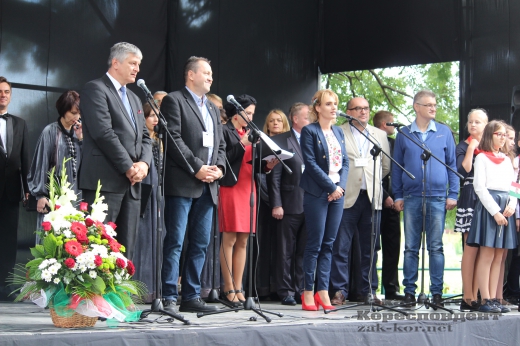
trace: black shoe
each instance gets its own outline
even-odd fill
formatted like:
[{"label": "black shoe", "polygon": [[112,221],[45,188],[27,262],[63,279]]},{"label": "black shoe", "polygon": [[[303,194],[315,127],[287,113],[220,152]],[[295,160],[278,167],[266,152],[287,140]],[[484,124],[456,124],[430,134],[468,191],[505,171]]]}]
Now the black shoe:
[{"label": "black shoe", "polygon": [[176,305],[176,301],[169,299],[165,299],[163,302],[163,310],[173,314],[178,314],[177,306]]},{"label": "black shoe", "polygon": [[467,303],[463,298],[460,307],[460,311],[463,312],[469,312],[478,311],[479,306],[478,302],[474,301],[471,302],[471,305]]},{"label": "black shoe", "polygon": [[298,295],[293,296],[295,297],[294,298],[297,304],[301,305],[302,301],[301,300],[301,294],[304,294],[302,293]]},{"label": "black shoe", "polygon": [[416,304],[416,300],[415,295],[414,295],[410,293],[405,293],[404,300],[403,298],[403,303],[404,305],[415,306]]},{"label": "black shoe", "polygon": [[297,304],[295,299],[292,295],[288,295],[281,300],[281,304],[283,305],[287,305],[294,306]]},{"label": "black shoe", "polygon": [[200,298],[196,298],[191,300],[185,301],[184,300],[181,302],[179,311],[182,312],[213,312],[218,310],[217,306],[212,306],[208,305]]},{"label": "black shoe", "polygon": [[385,300],[403,300],[405,296],[395,292],[385,292]]},{"label": "black shoe", "polygon": [[440,307],[444,307],[443,299],[441,294],[435,294],[434,293],[433,298],[431,303],[436,306]]},{"label": "black shoe", "polygon": [[236,292],[235,290],[229,290],[231,291],[224,292],[222,293],[221,298],[221,299],[224,303],[226,305],[232,308],[236,308],[244,306],[243,305],[241,301],[236,301],[228,299],[227,296],[233,294],[233,295],[237,293]]},{"label": "black shoe", "polygon": [[481,304],[478,311],[480,312],[495,313],[500,313],[501,311],[501,309],[497,307],[493,304],[492,300],[488,299],[484,299]]}]

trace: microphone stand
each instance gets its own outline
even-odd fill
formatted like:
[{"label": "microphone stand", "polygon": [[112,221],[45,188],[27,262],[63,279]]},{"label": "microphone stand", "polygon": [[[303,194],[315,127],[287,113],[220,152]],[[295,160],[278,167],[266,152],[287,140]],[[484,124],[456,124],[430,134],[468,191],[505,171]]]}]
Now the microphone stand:
[{"label": "microphone stand", "polygon": [[[369,136],[352,124],[355,119],[365,130],[366,128],[359,120],[351,116],[347,116],[351,128],[355,128],[358,132],[370,142],[372,143],[373,147],[370,151],[373,159],[372,199],[371,204],[371,241],[370,262],[368,278],[369,286],[369,292],[366,301],[360,304],[348,305],[336,308],[333,310],[324,310],[325,314],[336,311],[353,308],[360,306],[369,305],[372,311],[379,311],[386,309],[403,314],[407,317],[408,313],[393,307],[388,306],[381,304],[375,302],[373,293],[372,292],[372,279],[374,263],[376,238],[376,208],[375,203],[376,199],[375,192],[376,170],[377,157],[382,153],[403,170],[411,179],[416,179],[413,175],[405,169],[383,150],[377,141],[370,138],[370,133]],[[379,307],[379,310],[373,307]],[[380,216],[377,220],[380,221]]]},{"label": "microphone stand", "polygon": [[422,215],[421,248],[421,291],[418,297],[417,302],[425,305],[426,308],[432,307],[433,310],[441,309],[453,314],[453,310],[435,304],[434,305],[424,293],[425,269],[425,256],[426,234],[426,188],[427,182],[426,167],[428,160],[432,157],[455,174],[461,179],[464,179],[458,172],[446,164],[432,153],[423,143],[419,143],[401,130],[401,126],[397,126],[397,131],[411,142],[423,150],[421,155],[421,159],[423,162],[423,183],[422,206]]},{"label": "microphone stand", "polygon": [[[253,284],[252,282],[254,274],[253,269],[253,239],[254,235],[253,230],[254,223],[255,193],[255,183],[254,179],[255,171],[256,145],[261,137],[261,132],[252,121],[251,122],[245,114],[245,110],[238,103],[232,102],[237,109],[237,112],[247,124],[247,127],[251,130],[249,136],[249,140],[252,144],[252,171],[251,178],[250,201],[250,223],[249,238],[247,244],[246,262],[249,264],[248,287],[248,296],[242,306],[237,307],[233,307],[228,304],[224,304],[230,308],[212,312],[200,312],[196,314],[198,318],[209,315],[231,312],[236,312],[242,310],[250,310],[254,312],[258,315],[264,318],[267,323],[271,322],[271,319],[263,313],[267,313],[275,315],[282,318],[284,314],[261,309],[257,307],[252,296],[253,288]],[[281,160],[277,153],[268,146],[271,151],[288,172],[292,173],[288,166]],[[258,319],[254,316],[250,318],[251,321],[255,321]]]},{"label": "microphone stand", "polygon": [[[146,309],[141,312],[140,320],[145,319],[150,313],[158,313],[169,316],[182,322],[186,325],[190,325],[191,323],[181,315],[164,310],[162,299],[162,291],[161,286],[162,282],[161,278],[162,258],[162,235],[163,215],[161,212],[163,203],[164,189],[164,181],[165,165],[164,163],[167,151],[167,142],[165,139],[163,155],[159,154],[160,159],[162,162],[162,166],[158,172],[157,201],[157,210],[156,249],[154,254],[156,267],[155,293],[155,297],[149,309]],[[159,120],[158,129],[158,136],[161,140],[163,136],[163,132],[167,134],[175,145],[176,149],[180,153],[189,169],[193,174],[193,169],[186,159],[183,155],[167,128],[165,119],[159,108],[155,108],[153,103],[151,94],[145,92],[146,98],[153,111],[157,116]]]}]

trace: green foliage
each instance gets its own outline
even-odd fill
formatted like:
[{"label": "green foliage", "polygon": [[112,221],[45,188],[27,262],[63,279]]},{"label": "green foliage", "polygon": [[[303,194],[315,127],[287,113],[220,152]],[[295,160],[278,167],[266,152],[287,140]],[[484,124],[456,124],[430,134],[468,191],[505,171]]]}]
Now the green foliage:
[{"label": "green foliage", "polygon": [[[358,71],[342,72],[322,75],[322,87],[331,89],[339,95],[339,109],[345,112],[348,100],[354,97],[363,97],[369,101],[372,117],[378,110],[387,110],[396,115],[396,121],[407,123],[413,122],[415,115],[412,104],[414,95],[417,91],[425,89],[433,91],[437,96],[438,106],[436,120],[446,124],[452,129],[453,133],[457,137],[459,129],[459,100],[458,87],[459,83],[458,62],[447,62],[441,63]],[[344,123],[345,119],[338,119],[338,124]]]},{"label": "green foliage", "polygon": [[43,246],[47,255],[50,258],[55,257],[57,246],[57,240],[55,236],[51,233],[50,233],[44,238],[43,242]]},{"label": "green foliage", "polygon": [[38,258],[45,258],[45,253],[44,246],[39,244],[34,247],[35,248],[30,248],[30,251],[33,257]]}]

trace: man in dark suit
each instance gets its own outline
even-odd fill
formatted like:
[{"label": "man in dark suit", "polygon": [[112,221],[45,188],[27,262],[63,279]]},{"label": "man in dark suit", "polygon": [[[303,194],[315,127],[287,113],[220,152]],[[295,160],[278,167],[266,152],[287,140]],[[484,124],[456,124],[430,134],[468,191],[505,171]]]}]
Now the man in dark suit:
[{"label": "man in dark suit", "polygon": [[178,296],[179,261],[185,234],[188,238],[182,278],[182,300],[180,312],[202,312],[215,311],[217,307],[207,305],[200,297],[201,284],[200,278],[210,238],[213,214],[213,209],[217,203],[217,182],[225,172],[225,142],[222,135],[222,127],[218,108],[204,96],[209,92],[213,80],[211,67],[208,59],[197,57],[190,57],[186,63],[184,72],[185,88],[169,94],[162,99],[161,108],[168,124],[168,129],[174,139],[168,138],[168,149],[165,159],[165,221],[167,233],[164,242],[162,277],[164,308],[171,312],[177,312],[175,307]]},{"label": "man in dark suit", "polygon": [[2,256],[0,263],[0,300],[6,300],[10,290],[6,282],[8,275],[12,271],[16,261],[18,220],[19,216],[19,203],[25,190],[25,198],[28,197],[27,175],[30,162],[29,154],[27,125],[24,120],[16,116],[9,114],[7,109],[11,99],[11,85],[6,78],[0,76],[0,200],[0,233],[2,237],[0,244],[0,252]]},{"label": "man in dark suit", "polygon": [[126,88],[127,84],[135,82],[142,58],[142,54],[138,47],[128,43],[122,42],[114,45],[111,49],[108,62],[109,66],[108,72],[101,78],[88,82],[82,90],[80,108],[83,121],[83,153],[79,176],[79,186],[83,191],[83,199],[90,204],[93,204],[98,181],[102,184],[101,192],[108,206],[106,221],[113,221],[117,224],[118,241],[126,247],[126,256],[132,260],[139,221],[141,182],[143,178],[147,176],[152,157],[151,141],[145,123],[140,99],[131,91]]},{"label": "man in dark suit", "polygon": [[309,107],[303,103],[296,103],[291,107],[289,115],[292,125],[291,130],[270,138],[283,149],[295,153],[294,157],[284,161],[293,173],[289,175],[281,165],[276,165],[267,177],[270,203],[272,207],[272,216],[277,220],[277,243],[276,256],[278,265],[275,272],[277,293],[283,305],[295,305],[303,292],[303,256],[306,240],[305,218],[303,212],[303,189],[299,187],[300,179],[304,169],[303,159],[300,146],[300,133],[302,128],[309,124]]},{"label": "man in dark suit", "polygon": [[[400,216],[400,212],[394,209],[393,194],[391,188],[391,173],[384,177],[382,182],[383,190],[383,208],[381,214],[381,227],[380,232],[381,236],[382,258],[382,267],[381,280],[385,295],[385,300],[401,300],[405,297],[399,293],[400,287],[398,277],[398,267],[400,252],[401,229]],[[393,126],[388,126],[385,124],[394,122],[394,118],[393,114],[387,111],[379,111],[374,115],[373,122],[374,126],[386,132],[388,136],[393,134],[395,130]],[[388,137],[390,152],[392,156],[395,139]]]}]

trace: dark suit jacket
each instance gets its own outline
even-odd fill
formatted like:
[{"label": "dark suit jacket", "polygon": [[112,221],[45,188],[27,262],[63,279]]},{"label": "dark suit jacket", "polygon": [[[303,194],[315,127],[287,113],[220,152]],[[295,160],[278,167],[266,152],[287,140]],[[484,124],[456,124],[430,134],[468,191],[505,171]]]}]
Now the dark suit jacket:
[{"label": "dark suit jacket", "polygon": [[283,207],[285,214],[299,214],[303,213],[303,200],[304,190],[299,186],[302,173],[303,157],[301,149],[297,139],[292,129],[289,131],[270,138],[283,149],[295,153],[294,157],[283,162],[292,170],[292,174],[287,173],[281,164],[277,164],[267,176],[267,180],[269,191],[270,206],[273,208],[278,207]]},{"label": "dark suit jacket", "polygon": [[[232,174],[228,169],[228,173],[220,180],[220,186],[234,186],[237,182],[240,173],[240,169],[245,151],[245,149],[240,142],[240,137],[231,121],[228,121],[226,124],[222,125],[223,131],[223,135],[226,145],[226,155],[228,168],[234,173]],[[258,163],[258,156],[256,156],[255,167],[255,173],[256,183],[259,184],[259,178],[256,173],[265,172],[265,168],[267,163],[264,159],[259,167]],[[259,150],[260,142],[257,146],[257,150]]]},{"label": "dark suit jacket", "polygon": [[[206,130],[203,118],[192,96],[185,87],[179,91],[173,92],[164,97],[161,104],[161,110],[166,119],[168,128],[178,147],[168,137],[167,153],[165,163],[165,195],[170,196],[176,196],[192,198],[197,198],[202,195],[205,183],[196,178],[195,174],[207,163],[209,152],[208,148],[203,146],[202,132]],[[214,138],[212,160],[210,164],[220,166],[225,174],[225,144],[222,133],[222,127],[219,110],[212,102],[206,101],[214,127]],[[209,184],[214,203],[217,204],[217,181]],[[191,166],[194,172],[190,173],[184,157]]]},{"label": "dark suit jacket", "polygon": [[[324,135],[320,127],[319,123],[313,123],[304,127],[301,134],[300,143],[304,160],[305,168],[300,181],[300,187],[314,196],[318,197],[324,192],[331,194],[336,190],[337,185],[332,182],[328,176],[329,170],[329,153],[327,143]],[[344,135],[342,129],[336,126],[332,126],[332,130],[341,146],[342,158],[342,167],[339,172],[340,178],[339,186],[345,190],[349,167],[349,161],[346,153]]]},{"label": "dark suit jacket", "polygon": [[5,150],[0,147],[0,196],[7,196],[8,200],[12,202],[20,201],[22,197],[22,192],[29,192],[27,181],[27,177],[30,163],[27,126],[25,121],[17,116],[9,115],[6,121],[6,126],[7,144],[4,143],[4,148],[7,147],[7,157]]},{"label": "dark suit jacket", "polygon": [[99,179],[101,181],[102,191],[117,193],[125,193],[131,186],[131,193],[133,198],[140,198],[140,184],[131,185],[126,173],[133,163],[141,161],[151,165],[152,157],[151,141],[147,130],[140,100],[131,90],[127,89],[127,94],[137,125],[135,130],[120,97],[112,82],[106,74],[99,79],[88,82],[81,92],[81,98],[80,107],[83,124],[83,153],[79,176],[79,185],[80,189],[96,190]]}]

